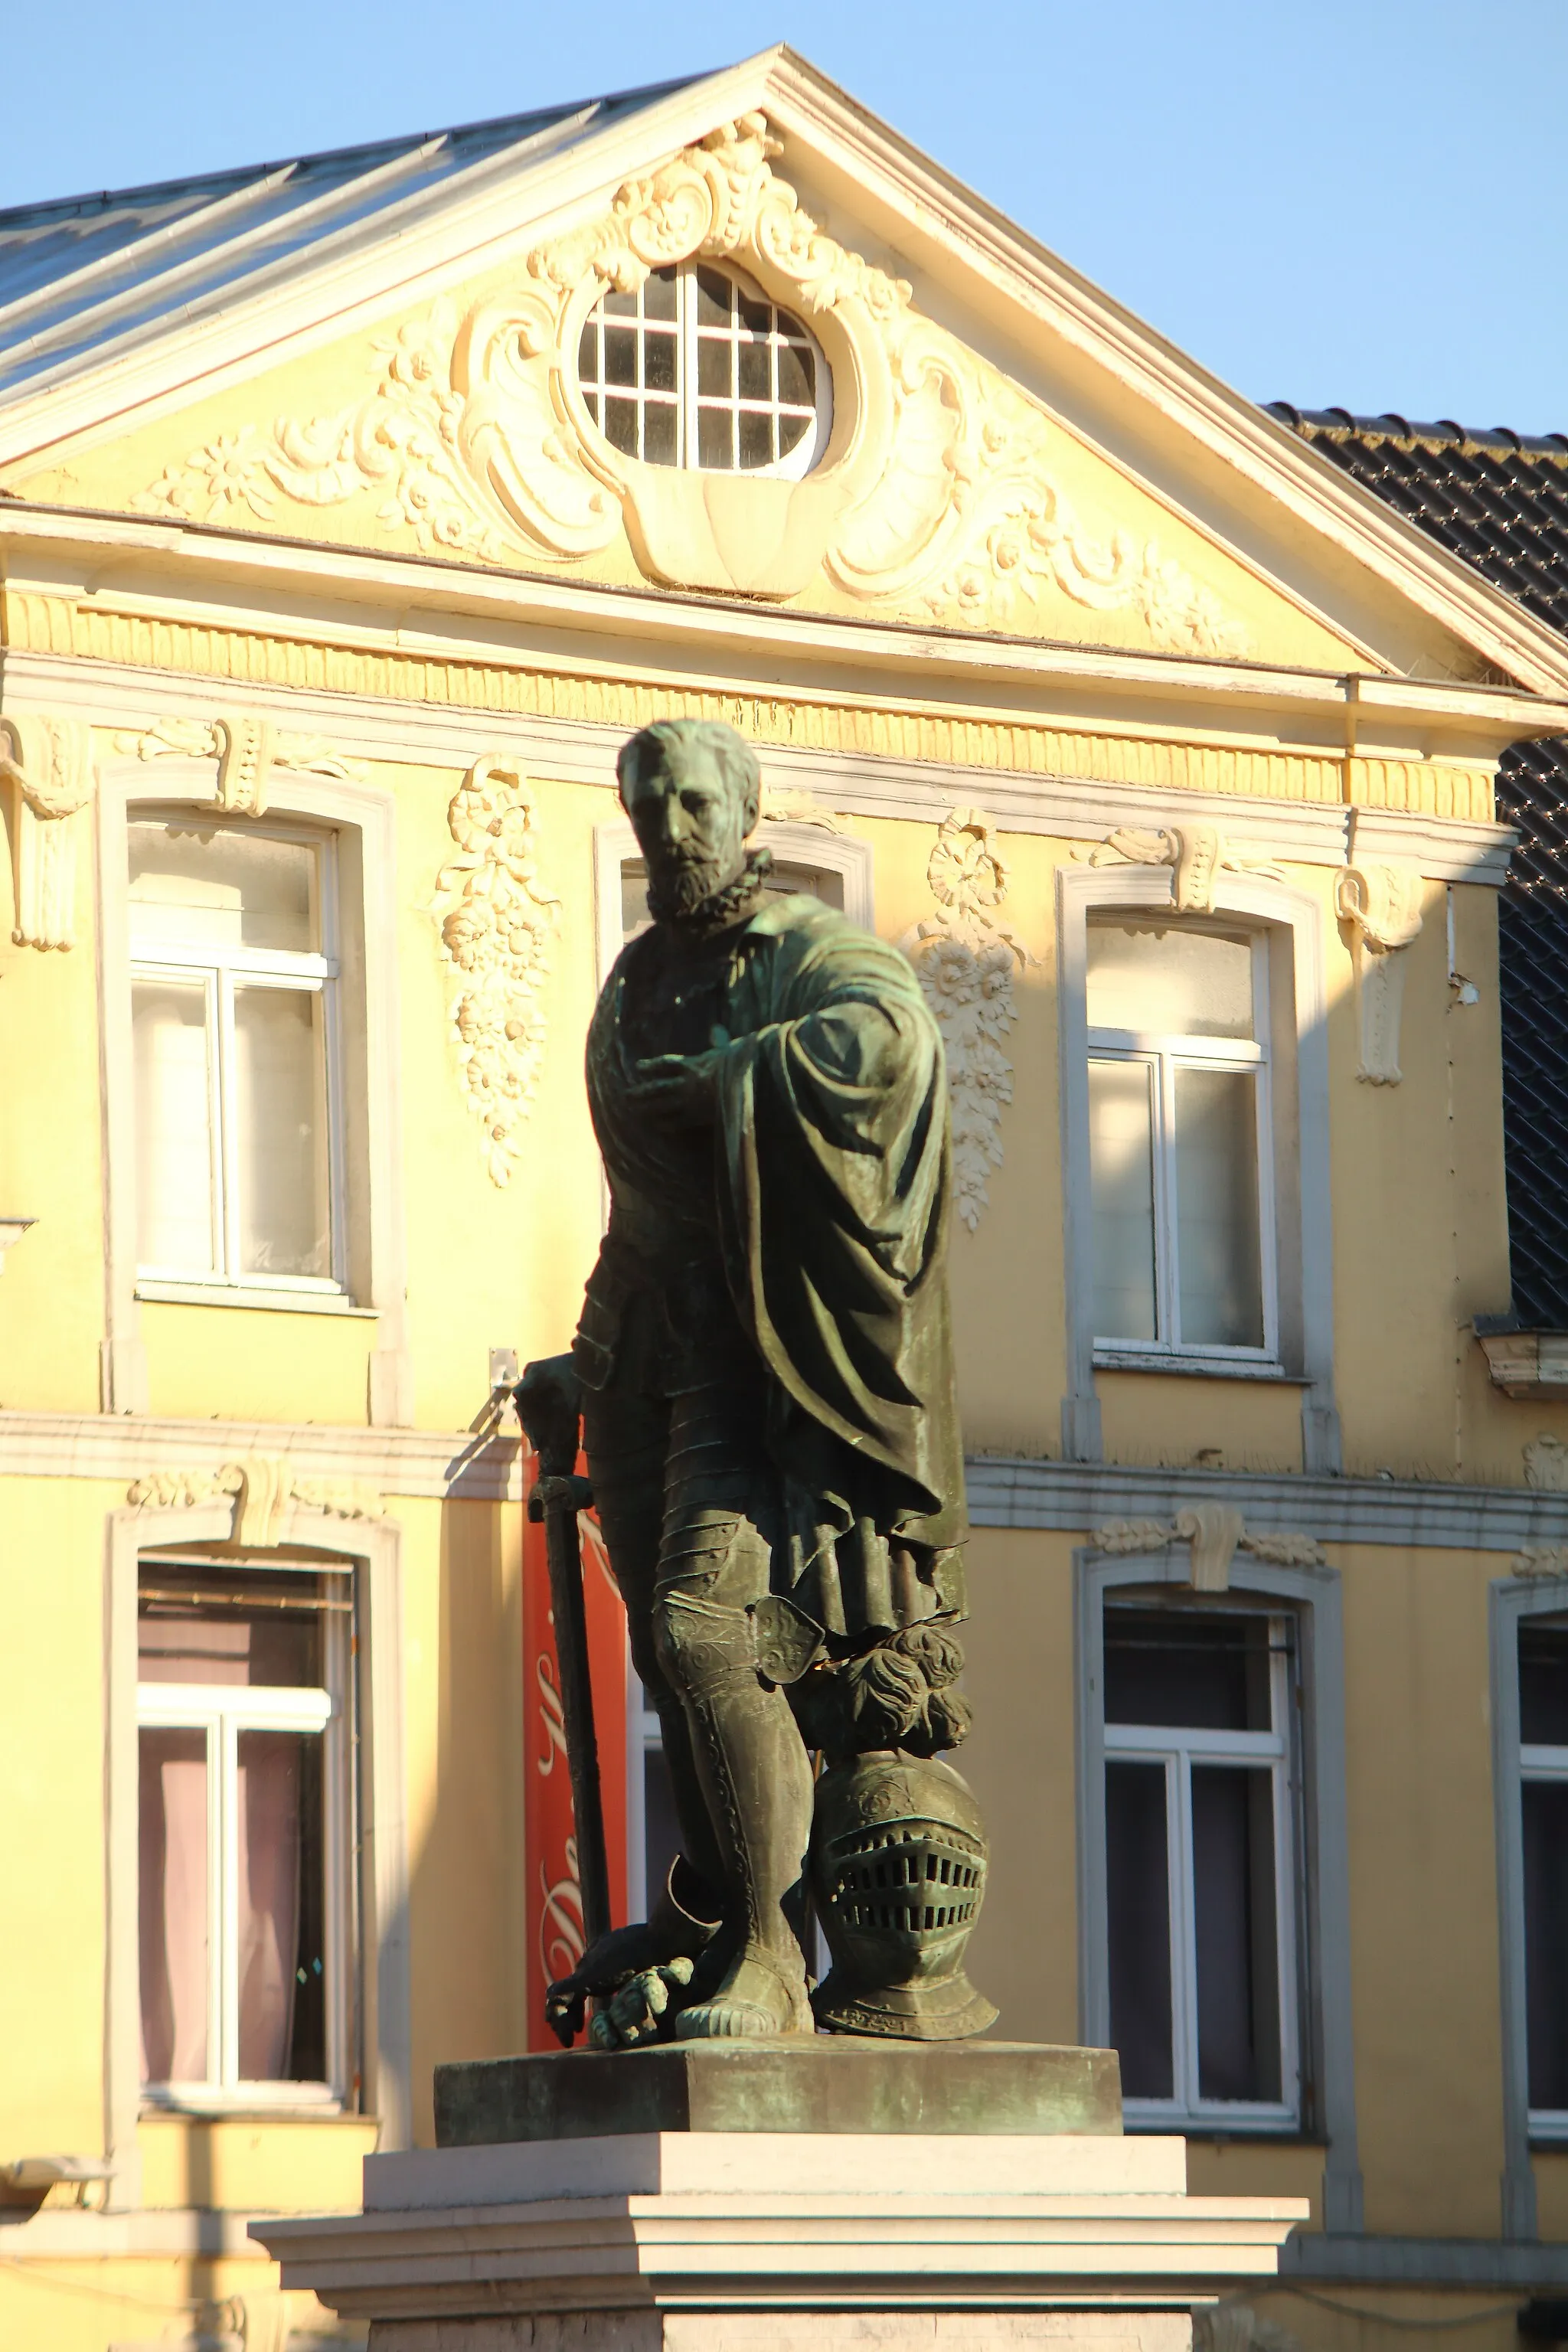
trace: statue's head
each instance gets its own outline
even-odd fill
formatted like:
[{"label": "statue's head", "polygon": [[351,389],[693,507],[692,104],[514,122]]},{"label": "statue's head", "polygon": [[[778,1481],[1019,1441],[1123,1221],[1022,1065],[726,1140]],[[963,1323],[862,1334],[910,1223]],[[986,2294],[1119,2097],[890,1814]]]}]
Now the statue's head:
[{"label": "statue's head", "polygon": [[616,764],[620,794],[648,868],[648,906],[658,919],[668,919],[690,913],[742,876],[747,865],[745,844],[759,817],[762,777],[754,751],[734,730],[720,722],[678,719],[656,722],[633,736],[623,747]]}]

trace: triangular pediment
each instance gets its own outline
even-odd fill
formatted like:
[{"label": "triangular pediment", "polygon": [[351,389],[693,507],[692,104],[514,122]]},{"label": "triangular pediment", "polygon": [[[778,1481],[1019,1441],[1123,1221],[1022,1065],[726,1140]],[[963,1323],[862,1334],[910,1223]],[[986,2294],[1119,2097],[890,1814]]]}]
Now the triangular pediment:
[{"label": "triangular pediment", "polygon": [[[723,75],[542,124],[409,198],[395,217],[279,278],[273,262],[179,333],[139,326],[0,398],[0,484],[22,499],[606,584],[732,596],[823,615],[1318,669],[1386,667],[1482,678],[1511,667],[1533,683],[1568,680],[1555,641],[1442,556],[1405,545],[1414,535],[1247,404],[1225,393],[1104,299],[1041,256],[1041,299],[1027,300],[1020,239],[1011,277],[963,230],[960,191],[910,185],[910,157],[784,51]],[[579,365],[585,323],[662,272],[725,274],[811,344],[820,443],[809,467],[728,470],[656,461],[627,449]]]}]

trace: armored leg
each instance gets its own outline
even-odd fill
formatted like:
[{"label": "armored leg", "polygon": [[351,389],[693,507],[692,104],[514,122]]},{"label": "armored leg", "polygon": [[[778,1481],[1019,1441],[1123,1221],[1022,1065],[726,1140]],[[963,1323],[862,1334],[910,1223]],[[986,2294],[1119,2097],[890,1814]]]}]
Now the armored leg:
[{"label": "armored leg", "polygon": [[812,2031],[802,1950],[782,1906],[800,1879],[811,1821],[812,1782],[809,1762],[785,1694],[764,1686],[758,1675],[750,1605],[769,1591],[771,1549],[756,1518],[766,1512],[768,1477],[757,1459],[759,1418],[730,1385],[716,1385],[674,1401],[664,1534],[653,1619],[665,1680],[679,1694],[690,1730],[693,1758],[725,1868],[731,1958],[712,1993],[681,2010],[675,2030],[682,2039]]}]

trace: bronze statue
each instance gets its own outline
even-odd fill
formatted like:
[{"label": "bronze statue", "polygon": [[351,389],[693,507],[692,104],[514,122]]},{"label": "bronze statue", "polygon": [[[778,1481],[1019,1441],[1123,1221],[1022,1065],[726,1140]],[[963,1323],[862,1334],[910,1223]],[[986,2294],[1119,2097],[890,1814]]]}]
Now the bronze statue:
[{"label": "bronze statue", "polygon": [[[834,1769],[834,1837],[850,1883],[816,2016],[837,2030],[944,2036],[978,2031],[995,2012],[969,1988],[960,1963],[984,1862],[972,1801],[948,1768],[921,1766],[966,1728],[953,1625],[963,1615],[963,1486],[945,1271],[951,1178],[941,1037],[908,960],[815,898],[768,890],[769,852],[745,845],[759,815],[760,773],[752,750],[727,726],[682,720],[653,724],[626,742],[616,764],[622,799],[647,863],[652,926],[622,951],[601,995],[587,1041],[587,1091],[610,1185],[611,1216],[570,1355],[530,1367],[520,1395],[531,1426],[551,1409],[574,1435],[579,1410],[600,1522],[627,1610],[634,1662],[659,1717],[680,1823],[683,1853],[647,1922],[602,1937],[549,2000],[564,2039],[595,1997],[595,2041],[794,2034],[815,2028],[800,1934],[816,1749]],[[858,1843],[853,1794],[858,1758],[879,1758],[879,1822]],[[933,1769],[942,1780],[935,1809],[922,1793]],[[837,1900],[819,1858],[818,1901]]]}]

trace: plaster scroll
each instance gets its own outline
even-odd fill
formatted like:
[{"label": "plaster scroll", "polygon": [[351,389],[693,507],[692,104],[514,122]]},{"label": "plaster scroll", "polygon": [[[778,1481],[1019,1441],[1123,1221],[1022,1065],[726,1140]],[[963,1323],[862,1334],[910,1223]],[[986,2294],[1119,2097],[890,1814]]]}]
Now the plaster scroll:
[{"label": "plaster scroll", "polygon": [[1179,828],[1116,828],[1087,855],[1091,866],[1125,863],[1173,868],[1175,905],[1181,913],[1213,913],[1219,879],[1222,872],[1251,872],[1277,881],[1285,878],[1278,865],[1240,859],[1229,849],[1218,827],[1200,821]]},{"label": "plaster scroll", "polygon": [[449,1013],[469,1108],[484,1126],[487,1171],[498,1188],[509,1183],[520,1151],[519,1130],[533,1097],[546,1035],[543,999],[560,902],[541,883],[535,859],[535,805],[516,763],[499,752],[475,762],[448,807],[448,825],[458,853],[439,872],[431,909],[451,979]]},{"label": "plaster scroll", "polygon": [[782,789],[763,784],[760,821],[763,823],[784,822],[814,827],[839,836],[845,834],[846,827],[838,815],[823,805],[810,792],[800,788]]},{"label": "plaster scroll", "polygon": [[959,1214],[973,1232],[988,1202],[988,1174],[1003,1164],[1002,1110],[1013,1098],[1013,1068],[1003,1044],[1016,1019],[1014,973],[1037,961],[997,914],[1007,895],[1009,874],[993,826],[982,809],[957,807],[942,822],[928,866],[928,882],[936,903],[935,914],[908,931],[900,944],[911,959],[943,1038],[951,1092],[954,1192]]},{"label": "plaster scroll", "polygon": [[1399,1033],[1405,975],[1405,952],[1422,929],[1422,877],[1419,866],[1412,860],[1394,859],[1348,866],[1336,879],[1336,910],[1350,932],[1359,994],[1361,1039],[1360,1079],[1373,1085],[1399,1085]]},{"label": "plaster scroll", "polygon": [[86,721],[27,715],[0,719],[0,781],[11,786],[15,944],[67,950],[75,943],[76,874],[79,814],[93,794],[94,776],[90,729]]},{"label": "plaster scroll", "polygon": [[343,1518],[374,1518],[383,1515],[383,1496],[369,1482],[352,1478],[324,1478],[298,1475],[288,1457],[257,1454],[209,1468],[173,1468],[146,1474],[129,1487],[127,1498],[132,1507],[152,1508],[193,1508],[210,1501],[232,1496],[235,1510],[233,1540],[265,1549],[280,1541],[285,1516],[298,1506]]},{"label": "plaster scroll", "polygon": [[[620,188],[605,209],[531,251],[511,284],[463,310],[444,299],[374,346],[374,377],[363,397],[327,415],[247,422],[178,459],[132,501],[139,510],[205,521],[275,523],[280,501],[323,509],[371,492],[379,526],[409,532],[422,550],[496,563],[580,563],[603,554],[625,532],[644,575],[679,585],[787,598],[821,578],[879,614],[986,628],[1026,626],[1057,598],[1099,613],[1126,612],[1155,647],[1227,657],[1246,653],[1247,632],[1183,565],[1124,528],[1091,529],[1076,513],[1058,478],[1067,436],[1039,403],[914,307],[912,289],[828,236],[772,166],[782,148],[762,112],[747,112]],[[842,352],[837,397],[854,415],[832,458],[798,481],[648,467],[614,448],[590,416],[575,376],[581,326],[605,290],[634,291],[652,270],[699,258],[732,260],[775,299],[816,320]]]},{"label": "plaster scroll", "polygon": [[1272,1565],[1294,1567],[1322,1566],[1325,1559],[1321,1545],[1307,1535],[1293,1531],[1249,1530],[1240,1511],[1232,1507],[1207,1502],[1185,1507],[1170,1522],[1148,1518],[1111,1521],[1093,1531],[1090,1540],[1097,1551],[1122,1557],[1164,1550],[1176,1541],[1186,1541],[1191,1547],[1191,1588],[1195,1591],[1222,1592],[1228,1590],[1230,1568],[1235,1553],[1239,1549]]},{"label": "plaster scroll", "polygon": [[252,713],[207,721],[172,718],[141,730],[121,730],[113,739],[116,751],[147,761],[168,755],[217,760],[217,779],[209,808],[223,814],[257,817],[266,813],[272,771],[294,771],[346,778],[363,773],[356,764],[342,760],[323,740],[285,734]]}]

